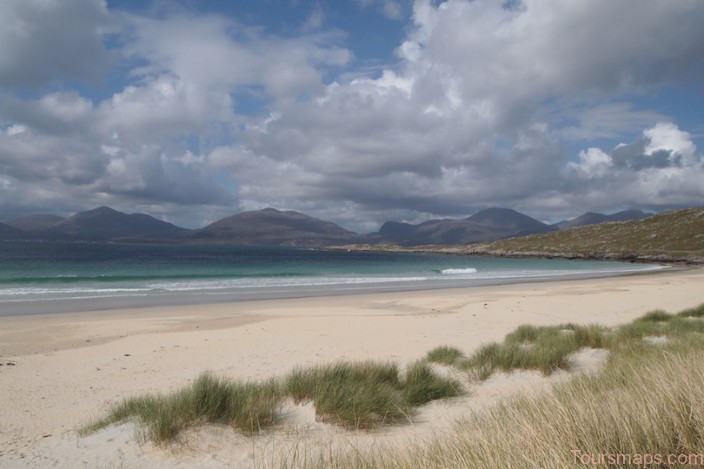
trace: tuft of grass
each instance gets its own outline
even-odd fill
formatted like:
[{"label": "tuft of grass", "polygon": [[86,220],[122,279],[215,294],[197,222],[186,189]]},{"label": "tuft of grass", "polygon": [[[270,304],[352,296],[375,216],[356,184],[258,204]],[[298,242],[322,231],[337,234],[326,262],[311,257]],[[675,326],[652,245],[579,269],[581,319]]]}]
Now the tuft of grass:
[{"label": "tuft of grass", "polygon": [[114,407],[106,417],[83,428],[82,433],[89,433],[111,425],[135,419],[145,427],[143,437],[158,443],[162,443],[175,439],[183,429],[209,423],[226,423],[246,433],[253,433],[276,423],[276,417],[282,397],[281,386],[278,381],[272,380],[262,383],[236,383],[205,373],[200,376],[188,387],[167,395],[147,395],[126,399]]},{"label": "tuft of grass", "polygon": [[503,343],[490,343],[479,348],[463,366],[474,370],[479,379],[486,379],[496,370],[509,371],[515,369],[535,369],[547,374],[559,369],[570,369],[569,356],[581,348],[586,347],[598,348],[604,347],[607,341],[605,335],[606,329],[598,326],[579,326],[571,324],[540,327],[526,325],[520,326],[513,332],[507,335]]},{"label": "tuft of grass", "polygon": [[463,352],[457,348],[448,346],[440,346],[433,349],[427,353],[426,358],[427,361],[446,365],[452,365],[463,358],[464,358]]},{"label": "tuft of grass", "polygon": [[674,317],[668,313],[661,310],[656,310],[651,312],[650,312],[639,318],[635,321],[646,322],[668,322]]},{"label": "tuft of grass", "polygon": [[677,314],[678,317],[689,318],[700,318],[704,317],[704,303],[702,305],[684,310]]},{"label": "tuft of grass", "polygon": [[227,418],[230,425],[248,434],[253,434],[276,424],[278,414],[283,396],[283,388],[281,382],[276,379],[271,379],[262,383],[254,383],[250,382],[240,383],[235,382],[230,397],[229,413]]},{"label": "tuft of grass", "polygon": [[422,361],[410,365],[406,372],[406,377],[403,390],[403,397],[405,402],[410,405],[417,406],[439,399],[460,396],[463,392],[463,388],[459,381],[438,376],[432,369],[430,365]]},{"label": "tuft of grass", "polygon": [[381,364],[372,362],[352,363],[339,362],[334,364],[318,366],[306,369],[296,369],[285,378],[285,391],[297,401],[313,400],[316,410],[316,415],[322,420],[336,423],[349,428],[369,428],[382,424],[391,424],[406,418],[411,408],[402,400],[402,385],[400,381],[397,365],[389,363]]}]

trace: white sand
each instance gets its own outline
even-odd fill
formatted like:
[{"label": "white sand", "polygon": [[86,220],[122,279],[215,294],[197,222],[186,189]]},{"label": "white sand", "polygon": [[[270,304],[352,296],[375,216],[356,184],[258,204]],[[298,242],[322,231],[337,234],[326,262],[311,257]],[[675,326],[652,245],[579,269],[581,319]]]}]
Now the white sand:
[{"label": "white sand", "polygon": [[0,318],[0,467],[265,467],[273,465],[272,456],[283,454],[291,461],[305,451],[381,441],[411,439],[447,428],[455,418],[511,392],[548,385],[550,381],[535,374],[496,375],[463,400],[434,403],[422,410],[413,424],[383,432],[357,433],[330,427],[315,421],[310,407],[290,405],[288,425],[255,438],[246,438],[227,428],[210,427],[188,434],[189,446],[164,450],[136,443],[131,425],[116,426],[80,439],[74,430],[106,412],[110,405],[129,395],[177,390],[207,370],[231,378],[256,379],[285,374],[294,367],[346,359],[392,360],[403,365],[420,358],[437,345],[453,345],[469,353],[483,343],[499,339],[522,323],[541,325],[567,322],[610,325],[625,323],[655,308],[675,312],[704,303],[704,270],[698,269],[612,278],[459,289],[239,303]]}]

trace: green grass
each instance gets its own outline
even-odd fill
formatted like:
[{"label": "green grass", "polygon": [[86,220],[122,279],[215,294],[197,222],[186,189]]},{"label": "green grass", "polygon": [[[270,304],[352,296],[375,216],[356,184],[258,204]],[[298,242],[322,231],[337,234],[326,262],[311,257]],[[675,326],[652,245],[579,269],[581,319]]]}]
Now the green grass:
[{"label": "green grass", "polygon": [[113,424],[135,419],[144,425],[144,438],[157,442],[164,442],[174,439],[183,429],[207,423],[224,423],[250,434],[276,423],[276,417],[282,395],[280,383],[276,380],[271,380],[261,383],[235,383],[204,372],[191,386],[167,395],[146,395],[126,399],[114,407],[106,417],[84,428],[82,433],[89,433]]},{"label": "green grass", "polygon": [[438,376],[425,364],[417,364],[410,367],[404,380],[400,380],[398,365],[389,363],[362,362],[358,363],[339,362],[305,369],[295,369],[282,380],[272,379],[261,383],[235,382],[204,373],[191,386],[167,395],[148,395],[129,398],[114,406],[105,417],[83,428],[80,433],[86,434],[114,424],[135,420],[142,425],[144,439],[162,443],[176,439],[183,429],[211,423],[227,424],[247,434],[253,434],[278,423],[278,413],[283,400],[287,396],[298,402],[311,400],[315,406],[317,419],[352,429],[366,429],[409,421],[416,407],[432,400],[456,396],[464,391],[457,381]]},{"label": "green grass", "polygon": [[382,364],[370,362],[356,363],[339,362],[331,365],[323,365],[305,369],[297,369],[290,373],[285,380],[285,387],[287,394],[293,397],[295,401],[310,400],[314,402],[317,416],[322,420],[353,428],[369,428],[382,424],[390,424],[406,418],[411,409],[402,399],[402,386],[397,365],[393,364]]},{"label": "green grass", "polygon": [[[184,429],[211,423],[225,424],[250,435],[277,424],[281,404],[286,397],[314,403],[317,419],[351,429],[365,429],[411,421],[416,407],[432,401],[465,393],[459,381],[441,376],[433,370],[440,365],[451,366],[484,380],[497,370],[534,369],[547,373],[570,367],[570,356],[583,347],[602,348],[611,351],[603,373],[576,377],[540,399],[523,399],[501,405],[474,418],[451,435],[426,446],[418,446],[403,454],[365,454],[351,464],[372,467],[500,467],[517,466],[535,467],[571,456],[570,450],[632,453],[651,449],[680,455],[692,450],[704,454],[704,375],[700,364],[704,356],[704,305],[674,315],[656,310],[617,328],[569,324],[539,327],[524,325],[507,335],[502,343],[488,343],[466,358],[458,347],[437,347],[401,372],[395,363],[343,362],[295,369],[285,377],[259,383],[236,382],[205,373],[186,388],[167,395],[148,395],[128,398],[112,408],[106,417],[82,429],[83,434],[132,419],[141,424],[144,438],[160,443],[175,440]],[[326,460],[334,466],[348,467],[346,456],[331,454]],[[643,339],[652,336],[668,338],[655,346]]]},{"label": "green grass", "polygon": [[558,369],[570,369],[569,356],[584,347],[601,348],[605,346],[608,341],[606,334],[606,329],[598,326],[579,326],[572,324],[538,327],[527,325],[519,326],[512,334],[507,335],[503,343],[490,343],[481,347],[466,361],[461,364],[463,368],[473,370],[480,379],[487,379],[495,370],[509,371],[515,369],[536,369],[548,374]]},{"label": "green grass", "polygon": [[[704,305],[672,316],[657,310],[612,331],[601,328],[603,345],[611,351],[609,360],[601,372],[576,375],[544,392],[511,399],[477,412],[448,431],[431,439],[398,446],[392,444],[345,452],[341,451],[327,457],[325,463],[307,467],[368,467],[381,468],[418,467],[430,468],[461,467],[467,468],[508,467],[542,468],[547,467],[704,467],[704,334],[698,325],[702,316]],[[493,349],[517,342],[538,342],[541,337],[554,335],[543,328],[522,327],[510,334],[503,343],[487,346]],[[651,345],[632,331],[651,332],[655,326],[669,339],[665,344]],[[580,455],[622,455],[612,464],[581,464]],[[659,455],[661,460],[644,460],[642,455]],[[680,460],[678,464],[667,464],[667,456]],[[585,332],[594,337],[598,327]]]},{"label": "green grass", "polygon": [[520,326],[514,331],[506,336],[503,342],[485,344],[466,360],[456,362],[460,368],[469,370],[482,381],[498,370],[509,371],[516,369],[535,369],[547,374],[559,369],[570,370],[570,355],[585,347],[606,349],[612,351],[630,348],[640,349],[645,337],[663,337],[669,341],[695,334],[704,335],[704,305],[673,315],[660,310],[652,311],[633,321],[612,330],[599,326],[582,326],[571,324],[538,327],[527,325]]},{"label": "green grass", "polygon": [[425,359],[430,362],[446,365],[453,365],[464,357],[464,353],[456,347],[443,346],[439,346],[428,352]]},{"label": "green grass", "polygon": [[699,318],[704,317],[704,304],[697,307],[687,309],[677,314],[678,317],[682,317]]},{"label": "green grass", "polygon": [[403,392],[404,401],[411,405],[418,406],[437,399],[459,396],[463,393],[463,388],[460,382],[456,380],[440,377],[433,372],[430,365],[422,361],[413,364],[407,369]]}]

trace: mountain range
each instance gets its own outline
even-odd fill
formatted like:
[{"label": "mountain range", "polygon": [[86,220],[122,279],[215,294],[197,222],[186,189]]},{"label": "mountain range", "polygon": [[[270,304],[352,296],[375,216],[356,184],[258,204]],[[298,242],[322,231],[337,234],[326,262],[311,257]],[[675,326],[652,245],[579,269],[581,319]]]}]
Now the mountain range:
[{"label": "mountain range", "polygon": [[252,245],[317,247],[346,244],[366,244],[389,243],[404,245],[449,244],[466,244],[491,241],[553,231],[578,226],[609,221],[643,218],[646,213],[631,210],[611,215],[588,213],[572,220],[549,225],[511,209],[503,208],[489,208],[464,219],[438,219],[416,224],[389,221],[383,224],[378,232],[361,235],[345,229],[336,224],[293,211],[282,211],[271,208],[244,212],[221,219],[202,228],[193,230],[180,227],[145,214],[126,214],[105,206],[64,218],[50,214],[35,214],[0,223],[0,239],[66,241],[123,242],[222,243]]},{"label": "mountain range", "polygon": [[191,240],[201,242],[224,242],[245,245],[313,246],[324,246],[345,243],[354,243],[362,241],[363,237],[336,224],[318,219],[295,211],[281,211],[271,208],[267,208],[262,210],[243,212],[217,221],[201,229],[193,231],[187,238]]},{"label": "mountain range", "polygon": [[576,227],[616,221],[627,221],[639,219],[652,215],[639,210],[626,210],[610,215],[606,215],[592,212],[588,212],[574,219],[559,222],[553,225],[555,227],[559,229],[571,228]]},{"label": "mountain range", "polygon": [[463,219],[451,219],[431,220],[415,225],[391,221],[384,223],[377,233],[369,235],[370,241],[390,242],[403,245],[438,244],[464,244],[501,239],[509,237],[553,231],[555,228],[511,209],[501,208],[490,208]]}]

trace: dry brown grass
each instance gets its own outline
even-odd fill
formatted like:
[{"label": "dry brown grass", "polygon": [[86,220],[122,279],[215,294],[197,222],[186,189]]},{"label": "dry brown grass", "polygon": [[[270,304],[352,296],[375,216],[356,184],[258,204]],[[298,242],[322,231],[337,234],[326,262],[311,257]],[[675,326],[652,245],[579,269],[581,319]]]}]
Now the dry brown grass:
[{"label": "dry brown grass", "polygon": [[453,431],[402,447],[381,446],[371,449],[329,454],[317,461],[309,461],[304,467],[435,468],[469,468],[619,467],[704,467],[704,335],[698,325],[686,331],[671,325],[701,317],[704,307],[700,306],[673,316],[656,311],[639,319],[634,324],[659,324],[665,329],[671,328],[666,344],[650,345],[640,334],[622,335],[611,346],[610,358],[604,370],[596,374],[580,374],[546,392],[516,398],[478,412],[473,417],[458,423]]}]

